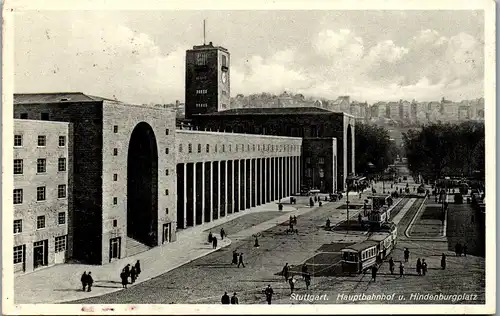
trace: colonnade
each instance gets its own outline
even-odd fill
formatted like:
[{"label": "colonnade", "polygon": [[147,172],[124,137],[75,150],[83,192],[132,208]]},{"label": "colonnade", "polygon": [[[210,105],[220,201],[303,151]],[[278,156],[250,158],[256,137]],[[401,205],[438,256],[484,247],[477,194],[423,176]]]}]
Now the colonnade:
[{"label": "colonnade", "polygon": [[224,217],[229,214],[241,211],[289,196],[300,191],[300,156],[239,159],[204,162],[178,163],[177,168],[177,228],[181,229],[198,225]]}]

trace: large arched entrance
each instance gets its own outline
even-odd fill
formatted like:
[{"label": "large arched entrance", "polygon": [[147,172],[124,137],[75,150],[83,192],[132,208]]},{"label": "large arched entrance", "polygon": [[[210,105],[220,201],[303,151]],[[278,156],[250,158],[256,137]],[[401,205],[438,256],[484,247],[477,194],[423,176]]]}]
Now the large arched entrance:
[{"label": "large arched entrance", "polygon": [[157,215],[158,199],[158,155],[156,139],[153,131],[150,125],[144,122],[140,122],[134,129],[131,135],[128,151],[127,170],[127,236],[149,246],[153,246],[157,244],[157,223],[158,219]]},{"label": "large arched entrance", "polygon": [[347,128],[347,174],[348,176],[352,174],[353,172],[353,161],[352,157],[353,153],[353,148],[352,128],[350,124],[349,124]]}]

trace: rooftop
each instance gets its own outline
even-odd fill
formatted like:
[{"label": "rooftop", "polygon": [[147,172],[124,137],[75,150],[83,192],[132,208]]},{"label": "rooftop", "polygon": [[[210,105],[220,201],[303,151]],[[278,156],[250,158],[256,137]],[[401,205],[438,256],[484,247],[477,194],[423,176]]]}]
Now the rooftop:
[{"label": "rooftop", "polygon": [[326,109],[317,107],[285,107],[281,108],[275,107],[273,108],[243,108],[231,109],[223,111],[203,114],[198,114],[201,116],[213,116],[236,115],[270,115],[277,114],[275,115],[298,114],[320,114],[335,113]]},{"label": "rooftop", "polygon": [[118,102],[120,101],[99,97],[95,96],[87,95],[81,92],[55,92],[53,93],[26,93],[14,94],[14,104],[21,104],[44,103],[53,103],[76,102],[84,102],[107,101],[111,101]]}]

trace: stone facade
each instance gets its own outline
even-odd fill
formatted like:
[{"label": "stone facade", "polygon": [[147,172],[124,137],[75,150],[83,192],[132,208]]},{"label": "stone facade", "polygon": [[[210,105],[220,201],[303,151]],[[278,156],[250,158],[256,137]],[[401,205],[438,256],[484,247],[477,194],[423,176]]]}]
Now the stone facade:
[{"label": "stone facade", "polygon": [[68,224],[72,219],[72,191],[71,187],[72,163],[71,146],[72,128],[69,123],[36,121],[32,120],[16,120],[14,122],[14,148],[13,152],[14,166],[14,210],[13,214],[14,224],[14,272],[28,272],[33,271],[35,267],[43,267],[65,262],[70,255],[68,231]]}]

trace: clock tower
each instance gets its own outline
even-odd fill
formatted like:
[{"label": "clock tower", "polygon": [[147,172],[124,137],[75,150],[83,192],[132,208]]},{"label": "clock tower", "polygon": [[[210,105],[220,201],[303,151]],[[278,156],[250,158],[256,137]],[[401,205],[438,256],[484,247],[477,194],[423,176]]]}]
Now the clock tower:
[{"label": "clock tower", "polygon": [[195,46],[186,52],[186,64],[185,107],[185,113],[186,119],[190,119],[194,115],[215,112],[228,109],[230,102],[230,55],[227,49],[219,46],[214,46],[211,41],[208,45]]}]

